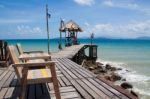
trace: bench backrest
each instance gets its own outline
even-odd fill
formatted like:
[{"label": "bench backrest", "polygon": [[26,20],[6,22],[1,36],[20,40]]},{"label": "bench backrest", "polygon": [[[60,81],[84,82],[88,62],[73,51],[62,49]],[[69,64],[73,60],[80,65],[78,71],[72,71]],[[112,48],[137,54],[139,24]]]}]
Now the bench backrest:
[{"label": "bench backrest", "polygon": [[20,43],[17,43],[16,46],[18,51],[20,55],[23,54],[23,50]]},{"label": "bench backrest", "polygon": [[[7,47],[10,55],[10,57],[14,65],[15,64],[20,63],[20,62],[17,56],[15,47],[12,45]],[[24,68],[20,67],[13,66],[17,75],[17,76],[19,80],[20,81],[21,81],[22,73],[22,69]]]}]

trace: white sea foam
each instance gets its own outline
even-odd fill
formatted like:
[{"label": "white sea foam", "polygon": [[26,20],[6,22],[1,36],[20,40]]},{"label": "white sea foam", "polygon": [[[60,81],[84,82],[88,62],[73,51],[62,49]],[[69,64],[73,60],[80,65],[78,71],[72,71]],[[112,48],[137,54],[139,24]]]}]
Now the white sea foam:
[{"label": "white sea foam", "polygon": [[108,64],[112,64],[110,65],[117,67],[121,67],[122,65],[126,65],[125,64],[121,62],[116,62],[108,61],[100,60],[100,59],[96,61],[99,62],[100,62],[104,64],[104,65]]},{"label": "white sea foam", "polygon": [[137,92],[141,95],[142,95],[141,99],[148,99],[149,96],[150,98],[150,77],[145,75],[138,74],[135,70],[129,70],[129,68],[127,68],[127,64],[120,62],[105,61],[103,60],[96,60],[99,62],[103,63],[104,65],[109,64],[110,64],[115,67],[120,67],[123,69],[119,71],[117,71],[118,74],[122,76],[122,77],[126,79],[126,81],[132,84],[133,84],[133,88],[135,92]]}]

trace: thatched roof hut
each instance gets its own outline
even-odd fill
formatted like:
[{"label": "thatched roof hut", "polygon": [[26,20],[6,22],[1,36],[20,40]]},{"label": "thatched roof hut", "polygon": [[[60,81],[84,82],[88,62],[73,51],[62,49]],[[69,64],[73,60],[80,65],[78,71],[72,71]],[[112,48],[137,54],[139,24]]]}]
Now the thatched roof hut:
[{"label": "thatched roof hut", "polygon": [[60,27],[60,31],[63,32],[70,31],[68,32],[73,31],[78,32],[82,32],[82,30],[79,25],[74,22],[74,21],[71,20],[65,24],[64,23],[64,27],[63,25],[61,29]]}]

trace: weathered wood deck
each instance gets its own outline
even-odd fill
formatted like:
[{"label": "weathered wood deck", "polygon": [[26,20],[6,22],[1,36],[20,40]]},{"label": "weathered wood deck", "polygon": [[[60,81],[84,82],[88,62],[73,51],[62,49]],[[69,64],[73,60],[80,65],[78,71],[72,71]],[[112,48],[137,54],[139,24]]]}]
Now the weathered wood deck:
[{"label": "weathered wood deck", "polygon": [[56,53],[52,53],[52,58],[67,58],[71,59],[72,58],[77,54],[80,49],[84,47],[84,45],[82,44],[80,45],[76,45],[68,47],[67,47],[64,49]]},{"label": "weathered wood deck", "polygon": [[[82,99],[135,99],[137,98],[131,95],[126,92],[121,92],[115,89],[112,85],[107,83],[103,80],[98,79],[94,74],[77,64],[66,58],[55,58],[52,60],[58,61],[56,64],[57,70],[59,70],[61,72],[62,76],[58,78],[61,91],[61,95],[63,98]],[[10,68],[1,68],[0,71],[0,99],[16,99],[20,91],[20,86],[17,80],[16,75],[12,67],[8,67]],[[49,82],[49,84],[45,84],[31,85],[28,86],[28,91],[26,97],[28,99],[51,99],[49,98],[54,96],[54,95],[52,91],[52,86]]]},{"label": "weathered wood deck", "polygon": [[[109,99],[137,99],[136,97],[132,95],[128,92],[122,89],[103,79],[99,78],[94,74],[86,69],[82,67],[76,63],[70,60],[84,45],[78,45],[74,46],[68,47],[67,48],[57,53],[53,54],[52,55],[52,60],[59,61],[57,62],[56,63],[56,68],[58,72],[59,70],[62,76],[58,77],[59,83],[62,99]],[[7,68],[0,68],[0,99],[16,99],[18,96],[20,92],[20,86],[15,73],[12,67],[10,66]],[[30,85],[28,87],[28,91],[26,97],[26,99],[55,99],[54,94],[53,88],[51,83],[46,84]]]}]

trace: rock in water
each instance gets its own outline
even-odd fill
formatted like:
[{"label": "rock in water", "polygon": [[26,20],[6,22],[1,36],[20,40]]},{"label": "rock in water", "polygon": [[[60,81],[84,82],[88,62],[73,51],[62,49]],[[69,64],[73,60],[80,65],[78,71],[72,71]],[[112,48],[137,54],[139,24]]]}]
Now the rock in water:
[{"label": "rock in water", "polygon": [[94,71],[94,74],[99,74],[99,71]]},{"label": "rock in water", "polygon": [[102,67],[102,68],[99,69],[99,72],[102,73],[106,73],[108,71],[104,70],[106,69]]},{"label": "rock in water", "polygon": [[117,68],[117,70],[122,70],[122,68]]},{"label": "rock in water", "polygon": [[130,83],[126,82],[125,82],[121,84],[121,87],[125,89],[133,88],[133,87]]},{"label": "rock in water", "polygon": [[111,67],[111,71],[116,71],[118,69],[115,67]]},{"label": "rock in water", "polygon": [[125,77],[124,79],[123,77],[122,81],[126,81]]},{"label": "rock in water", "polygon": [[105,79],[111,81],[111,77],[109,76],[104,76]]},{"label": "rock in water", "polygon": [[94,67],[89,67],[90,72],[92,70],[94,70]]},{"label": "rock in water", "polygon": [[111,70],[111,65],[110,64],[106,64],[105,68],[109,70],[110,68]]},{"label": "rock in water", "polygon": [[95,63],[98,64],[96,65],[101,67],[103,64],[99,62]]},{"label": "rock in water", "polygon": [[112,73],[111,78],[113,82],[118,81],[116,80],[121,80],[121,76],[117,75],[119,74]]}]

